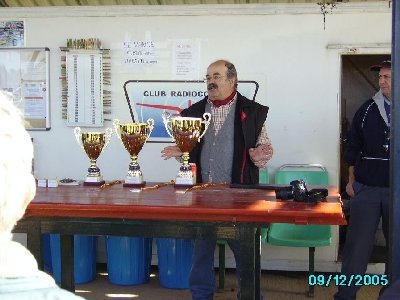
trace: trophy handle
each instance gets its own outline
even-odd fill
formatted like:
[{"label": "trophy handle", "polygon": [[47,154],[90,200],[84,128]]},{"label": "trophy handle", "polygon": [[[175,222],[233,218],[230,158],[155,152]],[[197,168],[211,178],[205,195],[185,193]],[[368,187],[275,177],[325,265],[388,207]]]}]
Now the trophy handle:
[{"label": "trophy handle", "polygon": [[165,128],[169,136],[173,138],[173,135],[171,134],[172,130],[171,126],[167,124],[171,122],[170,121],[171,114],[165,111],[162,114],[163,124],[164,122]]},{"label": "trophy handle", "polygon": [[122,142],[122,140],[120,134],[120,120],[118,119],[114,119],[113,122],[113,126],[116,134],[119,140]]},{"label": "trophy handle", "polygon": [[204,121],[201,122],[205,125],[205,127],[203,133],[199,136],[198,141],[199,142],[201,141],[199,140],[203,137],[207,130],[210,124],[211,116],[211,114],[209,113],[204,113],[203,116]]},{"label": "trophy handle", "polygon": [[76,139],[79,146],[84,150],[84,149],[81,138],[81,128],[79,127],[75,127],[74,130],[74,134]]},{"label": "trophy handle", "polygon": [[103,151],[105,147],[106,148],[110,141],[112,134],[112,128],[107,128],[105,131],[105,143],[103,149]]},{"label": "trophy handle", "polygon": [[146,141],[145,141],[146,143],[149,138],[154,128],[154,119],[150,118],[149,118],[146,123],[147,123],[148,129],[148,133],[146,137]]}]

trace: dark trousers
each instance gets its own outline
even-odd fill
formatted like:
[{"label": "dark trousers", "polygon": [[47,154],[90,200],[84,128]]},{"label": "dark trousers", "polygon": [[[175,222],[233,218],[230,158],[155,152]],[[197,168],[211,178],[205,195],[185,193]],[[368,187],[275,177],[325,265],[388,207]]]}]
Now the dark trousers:
[{"label": "dark trousers", "polygon": [[[350,218],[343,254],[341,274],[345,275],[348,280],[351,275],[364,275],[366,271],[374,246],[375,235],[381,216],[382,218],[382,227],[384,236],[387,244],[388,238],[389,202],[389,188],[375,187],[368,186],[355,182],[353,186],[356,195],[350,201]],[[338,291],[333,298],[336,300],[344,300],[355,299],[357,291],[361,287],[353,285],[347,286],[343,285],[338,287]]]},{"label": "dark trousers", "polygon": [[[217,241],[214,239],[207,239],[205,240],[195,240],[195,244],[193,253],[192,266],[189,279],[189,288],[190,288],[193,300],[212,300],[213,298],[216,287],[215,282],[214,259],[214,253]],[[234,254],[237,268],[236,269],[237,278],[239,274],[240,259],[239,250],[239,245],[238,241],[232,240],[227,240],[228,244],[232,250]]]}]

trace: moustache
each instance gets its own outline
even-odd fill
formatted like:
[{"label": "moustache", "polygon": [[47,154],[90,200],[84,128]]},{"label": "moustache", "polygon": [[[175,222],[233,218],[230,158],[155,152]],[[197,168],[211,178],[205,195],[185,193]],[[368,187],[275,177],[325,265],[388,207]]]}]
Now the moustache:
[{"label": "moustache", "polygon": [[218,88],[217,84],[213,83],[210,83],[207,87],[208,90],[215,88],[216,90]]}]

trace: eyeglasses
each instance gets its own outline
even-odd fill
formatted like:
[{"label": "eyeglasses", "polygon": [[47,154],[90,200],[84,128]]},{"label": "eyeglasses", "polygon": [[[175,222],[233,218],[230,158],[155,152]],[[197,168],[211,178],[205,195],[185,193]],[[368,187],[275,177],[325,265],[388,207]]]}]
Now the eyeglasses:
[{"label": "eyeglasses", "polygon": [[216,74],[216,75],[211,76],[207,76],[202,80],[207,83],[208,82],[212,80],[217,81],[221,80],[221,79],[226,76],[224,76]]}]

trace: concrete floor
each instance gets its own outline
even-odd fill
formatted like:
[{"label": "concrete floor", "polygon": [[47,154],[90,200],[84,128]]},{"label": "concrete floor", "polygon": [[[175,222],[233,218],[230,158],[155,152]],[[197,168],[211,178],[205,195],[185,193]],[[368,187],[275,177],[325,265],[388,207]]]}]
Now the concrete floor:
[{"label": "concrete floor", "polygon": [[[76,286],[76,294],[77,294],[89,300],[123,300],[132,299],[155,300],[190,300],[191,298],[189,290],[180,290],[164,288],[160,285],[156,267],[152,267],[151,277],[149,283],[133,286],[120,286],[112,284],[108,281],[106,266],[103,264],[98,264],[98,274],[94,281]],[[281,300],[285,299],[295,300],[312,299],[307,296],[308,284],[306,272],[262,271],[261,289],[264,300]],[[214,300],[236,300],[237,286],[233,269],[227,269],[226,274],[225,289],[215,294]],[[365,286],[360,289],[356,300],[366,300],[377,299],[380,287],[370,286]],[[332,299],[337,287],[333,285],[326,287],[315,286],[315,300],[319,300]]]}]

